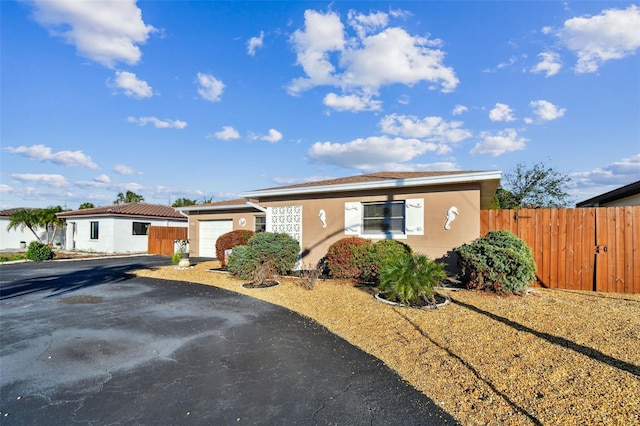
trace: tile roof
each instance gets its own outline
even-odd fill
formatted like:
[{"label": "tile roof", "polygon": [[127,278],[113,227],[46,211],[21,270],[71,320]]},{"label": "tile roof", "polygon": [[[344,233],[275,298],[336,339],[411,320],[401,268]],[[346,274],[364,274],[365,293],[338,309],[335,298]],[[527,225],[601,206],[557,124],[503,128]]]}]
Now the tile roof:
[{"label": "tile roof", "polygon": [[340,185],[358,183],[380,182],[384,181],[431,177],[448,176],[462,174],[475,173],[472,171],[439,171],[437,172],[382,172],[331,179],[304,183],[286,186],[282,186],[262,189],[265,190],[302,188],[320,186]]},{"label": "tile roof", "polygon": [[69,211],[56,214],[60,217],[95,216],[133,216],[153,218],[166,218],[182,220],[188,220],[185,216],[179,213],[175,208],[163,205],[143,203],[128,203],[124,204],[112,205],[86,209]]},{"label": "tile roof", "polygon": [[202,206],[206,207],[225,206],[229,206],[242,205],[246,204],[246,200],[243,198],[238,199],[226,200],[216,202],[200,204],[195,205],[191,206],[187,206],[185,207],[196,208]]},{"label": "tile roof", "polygon": [[14,212],[21,209],[22,208],[9,208],[11,209],[0,210],[0,217],[7,217],[11,216]]}]

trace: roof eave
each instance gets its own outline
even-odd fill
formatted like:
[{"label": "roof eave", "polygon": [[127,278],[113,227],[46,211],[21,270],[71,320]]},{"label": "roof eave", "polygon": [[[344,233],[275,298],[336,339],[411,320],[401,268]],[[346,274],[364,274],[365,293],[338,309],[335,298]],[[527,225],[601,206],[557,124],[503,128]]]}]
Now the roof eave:
[{"label": "roof eave", "polygon": [[253,207],[245,203],[246,204],[241,204],[210,206],[205,206],[201,205],[197,206],[189,206],[176,208],[177,211],[182,212],[204,211],[232,210],[237,209],[252,209]]},{"label": "roof eave", "polygon": [[328,192],[339,192],[383,189],[403,187],[428,186],[447,184],[465,183],[492,180],[500,180],[502,172],[498,171],[485,171],[459,174],[428,177],[384,180],[382,181],[354,183],[335,185],[328,185],[280,189],[278,188],[245,192],[240,195],[246,198],[255,198],[273,196],[298,195]]}]

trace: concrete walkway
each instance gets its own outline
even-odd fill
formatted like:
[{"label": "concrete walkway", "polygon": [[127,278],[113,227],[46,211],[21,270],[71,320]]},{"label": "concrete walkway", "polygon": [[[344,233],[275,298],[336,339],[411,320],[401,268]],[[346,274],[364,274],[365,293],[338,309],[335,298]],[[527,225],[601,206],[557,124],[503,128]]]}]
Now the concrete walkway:
[{"label": "concrete walkway", "polygon": [[428,425],[455,424],[454,419],[376,359],[344,341],[312,321],[280,307],[216,288],[186,283],[137,278],[127,274],[132,269],[170,263],[167,258],[148,256],[75,262],[30,263],[0,266],[0,406],[1,424],[89,424],[324,425]]}]

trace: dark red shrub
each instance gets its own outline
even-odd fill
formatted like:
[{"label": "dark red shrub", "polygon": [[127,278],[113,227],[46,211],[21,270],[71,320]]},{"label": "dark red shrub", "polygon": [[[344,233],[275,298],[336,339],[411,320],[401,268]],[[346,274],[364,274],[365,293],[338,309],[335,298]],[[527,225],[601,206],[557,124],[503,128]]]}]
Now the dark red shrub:
[{"label": "dark red shrub", "polygon": [[225,250],[232,249],[237,246],[242,245],[246,245],[248,241],[254,234],[254,232],[250,230],[235,230],[224,234],[219,237],[216,242],[216,257],[221,263],[223,267],[226,266],[225,261],[225,255],[224,257]]},{"label": "dark red shrub", "polygon": [[362,252],[357,250],[358,247],[366,246],[372,243],[371,240],[357,237],[347,237],[335,242],[328,248],[327,255],[327,262],[330,273],[333,278],[340,279],[355,279],[360,277],[362,272],[359,266],[361,263],[357,257]]}]

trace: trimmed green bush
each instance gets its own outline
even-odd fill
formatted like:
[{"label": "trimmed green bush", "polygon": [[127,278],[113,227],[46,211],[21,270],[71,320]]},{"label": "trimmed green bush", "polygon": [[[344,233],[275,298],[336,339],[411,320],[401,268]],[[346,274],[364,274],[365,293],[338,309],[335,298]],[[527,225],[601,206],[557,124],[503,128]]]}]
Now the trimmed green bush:
[{"label": "trimmed green bush", "polygon": [[521,239],[509,231],[500,230],[489,232],[484,236],[454,249],[458,257],[458,263],[462,275],[462,279],[466,284],[467,288],[487,290],[508,294],[513,293],[520,293],[530,286],[535,277],[536,266],[531,248]]},{"label": "trimmed green bush", "polygon": [[250,279],[255,263],[250,254],[248,246],[243,245],[235,247],[229,257],[228,270],[231,274],[245,280]]},{"label": "trimmed green bush", "polygon": [[357,279],[362,275],[362,271],[361,267],[365,253],[358,248],[372,244],[372,240],[356,237],[348,237],[339,240],[330,245],[327,252],[327,263],[329,271],[332,277],[338,279]]},{"label": "trimmed green bush", "polygon": [[27,250],[26,257],[29,261],[30,260],[37,262],[54,259],[54,253],[51,247],[45,244],[36,241],[32,241],[29,245]]},{"label": "trimmed green bush", "polygon": [[356,247],[354,250],[356,254],[355,258],[361,275],[358,278],[364,282],[376,284],[379,282],[379,271],[382,264],[385,260],[393,257],[408,253],[412,253],[411,247],[404,243],[396,240],[388,239],[383,239],[370,244]]},{"label": "trimmed green bush", "polygon": [[251,237],[256,233],[250,230],[234,230],[219,236],[216,242],[216,258],[220,261],[222,266],[226,266],[226,260],[224,254],[226,250],[233,249],[237,246],[246,245]]},{"label": "trimmed green bush", "polygon": [[251,237],[247,244],[251,257],[257,264],[262,263],[267,263],[271,265],[275,273],[282,274],[292,271],[296,264],[300,251],[300,246],[297,240],[291,236],[285,233],[260,232]]},{"label": "trimmed green bush", "polygon": [[407,305],[418,305],[424,301],[435,303],[433,288],[446,278],[445,265],[429,259],[425,254],[404,252],[389,257],[383,261],[380,270],[380,283],[377,288],[385,299]]}]

